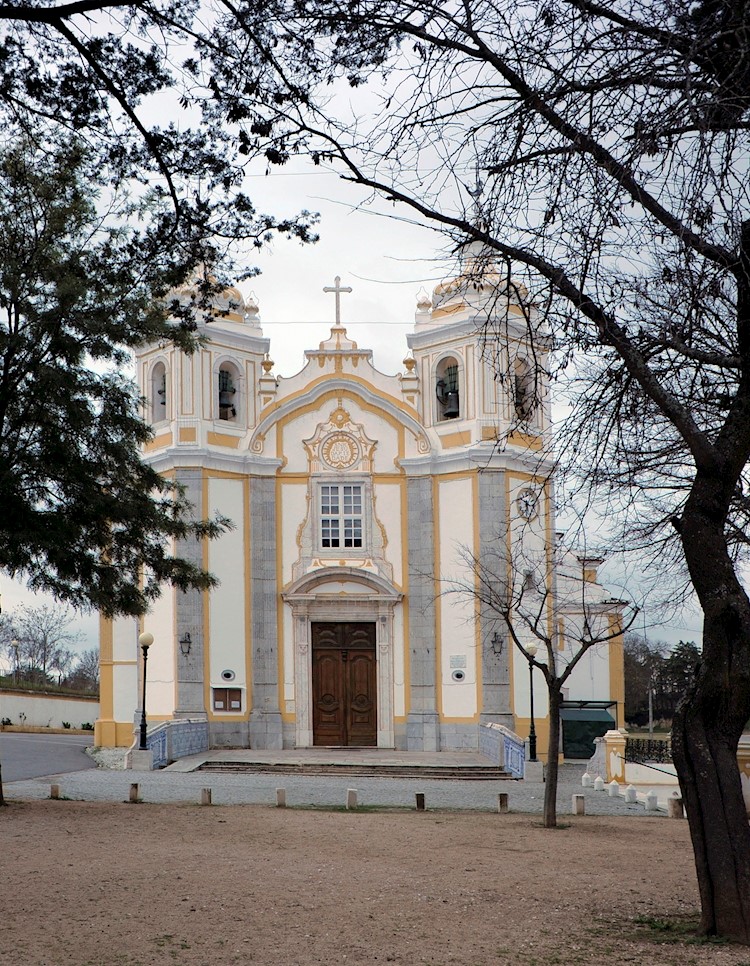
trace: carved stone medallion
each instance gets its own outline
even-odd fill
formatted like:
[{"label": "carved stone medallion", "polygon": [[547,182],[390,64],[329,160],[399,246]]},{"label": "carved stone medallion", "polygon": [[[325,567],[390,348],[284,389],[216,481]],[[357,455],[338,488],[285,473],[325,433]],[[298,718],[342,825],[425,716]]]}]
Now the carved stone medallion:
[{"label": "carved stone medallion", "polygon": [[335,432],[324,439],[320,448],[320,454],[323,461],[330,467],[337,470],[349,468],[357,462],[360,456],[360,450],[357,442],[349,433]]}]

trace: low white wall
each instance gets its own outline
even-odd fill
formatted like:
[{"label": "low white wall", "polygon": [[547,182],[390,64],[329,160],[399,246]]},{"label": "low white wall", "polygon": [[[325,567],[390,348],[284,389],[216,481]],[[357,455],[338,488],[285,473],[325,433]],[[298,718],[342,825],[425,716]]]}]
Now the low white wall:
[{"label": "low white wall", "polygon": [[69,722],[73,728],[80,728],[82,724],[87,722],[93,724],[99,716],[99,700],[84,697],[78,698],[47,693],[0,690],[0,719],[10,718],[12,725],[26,725],[43,727],[62,728],[64,722]]},{"label": "low white wall", "polygon": [[653,768],[643,764],[625,761],[625,783],[636,785],[679,785],[674,765],[669,763],[654,763]]}]

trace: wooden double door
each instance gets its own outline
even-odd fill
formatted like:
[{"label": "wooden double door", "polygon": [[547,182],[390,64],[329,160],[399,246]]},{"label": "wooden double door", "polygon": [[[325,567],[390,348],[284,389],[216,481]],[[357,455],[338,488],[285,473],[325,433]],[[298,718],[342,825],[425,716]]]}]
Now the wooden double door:
[{"label": "wooden double door", "polygon": [[377,742],[377,717],[375,623],[357,622],[338,623],[330,622],[313,622],[312,627],[313,744],[328,746],[375,746]]}]

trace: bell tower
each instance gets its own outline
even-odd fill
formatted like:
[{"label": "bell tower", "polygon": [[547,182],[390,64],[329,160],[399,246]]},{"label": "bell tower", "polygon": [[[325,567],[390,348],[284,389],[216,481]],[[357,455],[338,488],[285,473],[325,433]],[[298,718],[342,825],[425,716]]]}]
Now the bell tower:
[{"label": "bell tower", "polygon": [[542,435],[547,425],[546,341],[538,329],[538,317],[524,286],[500,274],[477,242],[463,247],[459,275],[436,286],[431,297],[423,290],[418,296],[414,332],[407,336],[421,386],[422,419],[446,443],[454,445],[503,440],[513,443],[516,436],[530,437]]},{"label": "bell tower", "polygon": [[[148,345],[138,350],[136,358],[139,382],[146,402],[147,416],[154,430],[154,438],[146,447],[147,454],[173,448],[239,448],[241,440],[251,432],[258,420],[258,388],[263,363],[271,342],[263,336],[257,303],[252,295],[246,301],[237,288],[228,288],[214,298],[212,318],[199,320],[197,334],[204,342],[190,355],[170,345]],[[193,296],[192,287],[187,286],[175,294],[185,301]]]}]

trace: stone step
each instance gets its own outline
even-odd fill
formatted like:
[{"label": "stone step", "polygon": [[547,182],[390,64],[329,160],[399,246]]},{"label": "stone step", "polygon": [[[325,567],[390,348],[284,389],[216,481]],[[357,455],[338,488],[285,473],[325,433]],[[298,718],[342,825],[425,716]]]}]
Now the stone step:
[{"label": "stone step", "polygon": [[512,775],[495,766],[470,765],[464,766],[444,765],[420,765],[411,763],[397,764],[342,762],[310,762],[304,763],[262,762],[210,759],[203,762],[196,770],[223,773],[257,773],[311,775],[333,775],[369,777],[387,777],[468,780],[512,780]]}]

